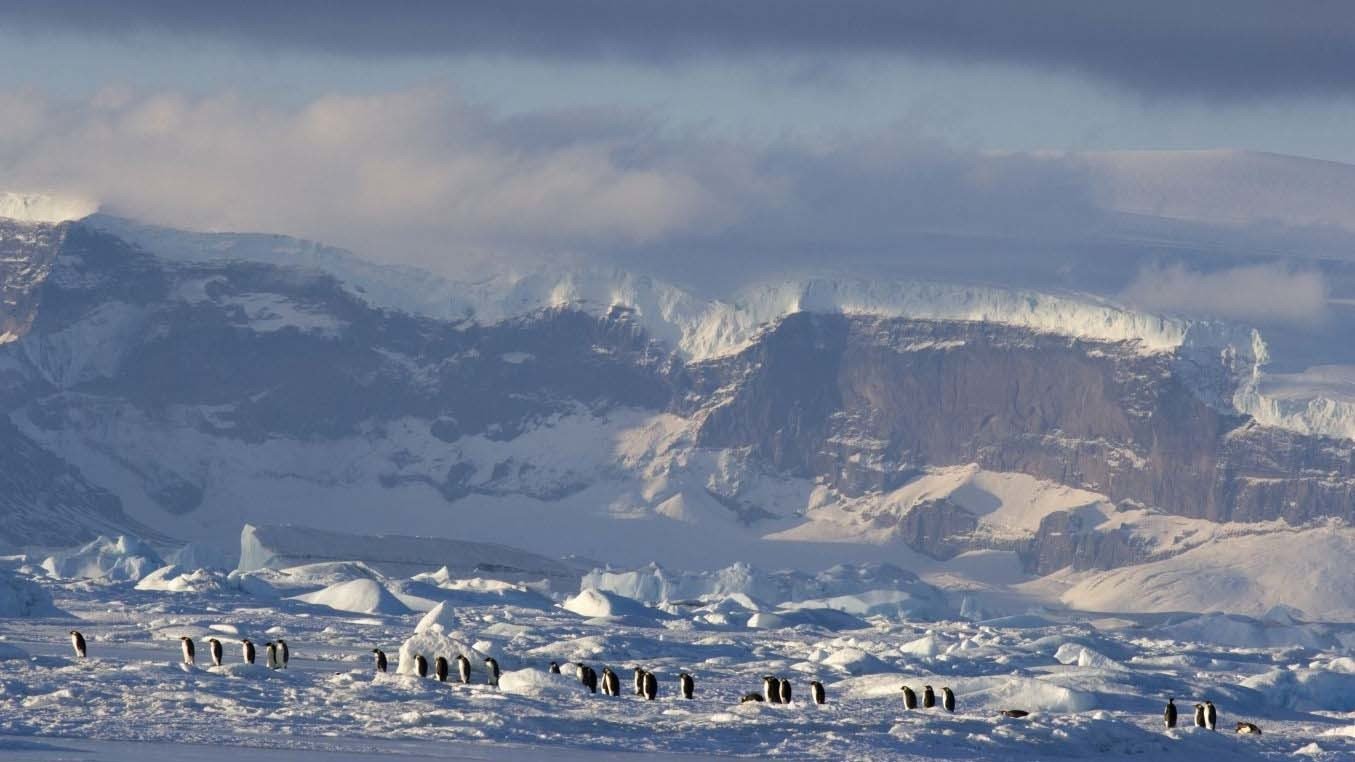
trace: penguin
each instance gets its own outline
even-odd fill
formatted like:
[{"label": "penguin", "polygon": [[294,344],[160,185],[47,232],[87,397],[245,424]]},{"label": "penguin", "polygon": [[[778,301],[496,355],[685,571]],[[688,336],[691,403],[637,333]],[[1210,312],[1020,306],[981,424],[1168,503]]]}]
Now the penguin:
[{"label": "penguin", "polygon": [[589,666],[581,664],[579,669],[580,679],[583,684],[592,694],[596,694],[598,686],[598,675],[596,671]]},{"label": "penguin", "polygon": [[918,703],[916,694],[909,686],[903,686],[902,689],[903,698],[905,709],[912,710],[916,709],[918,707]]},{"label": "penguin", "polygon": [[279,663],[278,648],[276,642],[270,641],[265,644],[266,652],[266,666],[270,669],[276,670],[280,667]]},{"label": "penguin", "polygon": [[278,649],[279,660],[280,668],[286,669],[289,661],[289,647],[285,640],[279,639],[276,642]]},{"label": "penguin", "polygon": [[256,658],[256,650],[254,645],[250,639],[241,639],[242,649],[242,654],[243,662],[249,664],[255,664]]},{"label": "penguin", "polygon": [[86,642],[82,634],[76,630],[71,630],[69,633],[71,637],[72,646],[77,658],[83,659],[87,658]]},{"label": "penguin", "polygon": [[636,695],[643,695],[643,678],[645,671],[639,666],[633,668],[634,690]]},{"label": "penguin", "polygon": [[822,705],[826,703],[826,696],[823,684],[819,680],[815,680],[810,683],[811,696],[814,703],[818,705]]},{"label": "penguin", "polygon": [[1205,705],[1206,725],[1210,731],[1216,731],[1217,717],[1216,709],[1212,701],[1206,700]]},{"label": "penguin", "polygon": [[778,678],[772,675],[765,675],[763,679],[764,683],[764,689],[763,693],[768,703],[780,704],[780,683]]},{"label": "penguin", "polygon": [[183,663],[187,665],[195,665],[195,649],[194,644],[191,638],[187,636],[180,636],[183,658]]},{"label": "penguin", "polygon": [[375,648],[371,650],[375,657],[375,668],[377,672],[383,673],[387,673],[388,664],[386,655],[380,648]]},{"label": "penguin", "polygon": [[555,661],[551,661],[549,665],[549,673],[554,674],[559,674],[561,673],[559,664]]},{"label": "penguin", "polygon": [[488,685],[496,687],[498,686],[501,673],[499,665],[496,659],[490,657],[485,659],[485,663],[488,674],[487,681]]},{"label": "penguin", "polygon": [[689,673],[683,672],[679,674],[680,690],[682,697],[689,700],[694,697],[694,679]]},{"label": "penguin", "polygon": [[1194,727],[1206,727],[1205,714],[1205,708],[1203,704],[1198,703],[1194,705]]},{"label": "penguin", "polygon": [[435,660],[434,667],[434,672],[436,677],[439,682],[446,682],[448,675],[448,662],[446,658],[442,656],[438,656]]},{"label": "penguin", "polygon": [[602,685],[604,695],[616,697],[619,696],[619,676],[609,667],[605,665],[602,674]]},{"label": "penguin", "polygon": [[935,695],[932,686],[928,685],[925,685],[922,703],[923,708],[933,708],[935,705]]},{"label": "penguin", "polygon": [[423,655],[415,655],[415,664],[416,672],[419,677],[426,677],[428,667],[426,659]]},{"label": "penguin", "polygon": [[643,681],[644,699],[652,701],[657,697],[657,679],[653,672],[645,671]]},{"label": "penguin", "polygon": [[955,697],[953,691],[948,687],[943,687],[942,692],[942,706],[947,712],[954,713],[955,709]]},{"label": "penguin", "polygon": [[1027,716],[1031,713],[1029,711],[1018,709],[1008,709],[1001,712],[1002,716],[1010,718],[1022,718]]},{"label": "penguin", "polygon": [[779,692],[780,703],[784,704],[788,704],[792,703],[792,685],[788,679],[780,679]]},{"label": "penguin", "polygon": [[1169,697],[1163,716],[1164,724],[1167,729],[1172,729],[1176,727],[1177,723],[1177,709],[1174,703],[1174,697]]},{"label": "penguin", "polygon": [[210,655],[214,666],[221,666],[222,662],[222,644],[217,638],[208,638]]},{"label": "penguin", "polygon": [[764,701],[763,695],[756,692],[751,692],[743,695],[740,700],[740,703],[760,702]]},{"label": "penguin", "polygon": [[1236,723],[1236,732],[1240,734],[1254,734],[1258,735],[1262,734],[1261,729],[1253,723],[1240,721]]},{"label": "penguin", "polygon": [[459,678],[462,684],[469,684],[470,680],[470,662],[468,658],[463,655],[458,654],[456,658]]}]

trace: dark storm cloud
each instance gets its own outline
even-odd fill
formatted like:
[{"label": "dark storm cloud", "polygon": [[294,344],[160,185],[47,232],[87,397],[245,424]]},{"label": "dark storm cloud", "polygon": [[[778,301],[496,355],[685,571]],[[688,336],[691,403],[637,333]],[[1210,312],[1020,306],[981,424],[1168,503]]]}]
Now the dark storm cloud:
[{"label": "dark storm cloud", "polygon": [[320,1],[201,3],[158,0],[15,2],[0,0],[0,24],[21,32],[72,32],[102,36],[164,33],[276,49],[299,49],[360,56],[503,54],[550,59],[616,58],[660,65],[704,56],[735,57],[751,54],[828,57],[861,54],[905,55],[952,61],[1009,64],[1094,76],[1145,94],[1237,98],[1355,92],[1355,3],[1339,0],[1284,3],[1267,0],[1189,0],[978,2],[959,0],[613,0],[494,0],[486,2],[346,2]]}]

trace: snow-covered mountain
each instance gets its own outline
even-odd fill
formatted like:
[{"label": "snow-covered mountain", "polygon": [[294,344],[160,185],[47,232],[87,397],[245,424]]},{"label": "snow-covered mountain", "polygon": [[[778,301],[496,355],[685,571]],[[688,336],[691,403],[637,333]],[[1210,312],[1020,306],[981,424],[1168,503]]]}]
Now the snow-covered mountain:
[{"label": "snow-covered mountain", "polygon": [[1268,349],[1257,332],[1241,326],[1142,314],[1093,297],[962,285],[817,278],[754,284],[732,298],[712,299],[645,275],[605,270],[502,276],[467,284],[364,261],[344,251],[278,236],[187,233],[96,215],[76,223],[0,222],[6,341],[0,348],[5,458],[12,459],[0,538],[7,545],[63,545],[121,528],[154,540],[174,538],[236,552],[241,525],[290,523],[364,534],[443,536],[631,565],[653,561],[714,568],[754,557],[772,565],[824,568],[840,561],[913,561],[923,566],[972,553],[1007,553],[1029,572],[1103,569],[1169,557],[1193,547],[1161,537],[1218,523],[1350,517],[1354,444],[1253,420],[1239,404],[1258,388]]}]

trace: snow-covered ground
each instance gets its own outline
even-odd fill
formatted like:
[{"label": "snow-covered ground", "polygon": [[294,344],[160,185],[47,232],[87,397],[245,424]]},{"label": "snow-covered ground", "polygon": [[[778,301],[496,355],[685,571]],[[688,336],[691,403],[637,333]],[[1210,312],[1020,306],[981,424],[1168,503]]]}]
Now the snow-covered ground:
[{"label": "snow-covered ground", "polygon": [[[843,567],[814,575],[741,567],[717,573],[664,572],[668,589],[655,582],[656,569],[589,575],[581,592],[436,573],[396,579],[361,564],[331,563],[243,572],[175,569],[120,581],[56,578],[35,563],[15,558],[0,563],[8,601],[38,601],[39,606],[11,604],[0,616],[0,751],[7,759],[142,758],[172,753],[179,759],[353,758],[372,754],[449,759],[626,759],[632,754],[765,757],[1029,760],[1090,757],[1194,760],[1208,754],[1230,759],[1346,759],[1355,753],[1355,625],[1305,623],[1278,609],[1263,619],[1196,614],[1082,614],[1050,605],[983,620],[957,589],[936,589],[906,571],[875,566]],[[622,677],[622,697],[586,694],[570,673],[550,675],[551,660],[613,667]],[[444,684],[412,674],[414,655],[472,657],[472,685]],[[286,639],[292,651],[288,670],[241,664],[239,639]],[[901,686],[953,688],[958,711],[904,710]],[[793,704],[739,703],[769,673],[794,684]],[[639,664],[658,675],[660,697],[651,703],[631,694],[631,668]],[[1208,697],[1220,708],[1219,733],[1190,728],[1190,706]],[[928,610],[872,605],[890,587],[936,603]],[[1176,696],[1184,726],[1168,732],[1160,726],[1166,697]],[[88,638],[89,659],[73,659],[67,632],[76,627]],[[494,656],[504,668],[500,688],[487,686],[483,657]],[[197,640],[198,665],[180,665],[179,636]],[[683,670],[696,676],[696,699],[679,698],[675,682]],[[225,643],[225,666],[210,666],[208,637]],[[390,673],[376,674],[371,665],[374,646],[390,656]],[[1230,732],[1237,721],[1255,722],[1265,731],[1259,738]],[[826,684],[827,705],[807,701],[814,678]],[[1003,709],[1027,709],[1026,718],[1003,718]],[[98,548],[109,562],[115,542]]]}]

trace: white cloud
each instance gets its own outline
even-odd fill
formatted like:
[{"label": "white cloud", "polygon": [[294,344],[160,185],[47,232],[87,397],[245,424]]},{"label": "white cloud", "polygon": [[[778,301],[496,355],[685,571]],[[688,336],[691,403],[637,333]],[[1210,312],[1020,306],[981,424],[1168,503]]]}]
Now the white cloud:
[{"label": "white cloud", "polygon": [[1152,311],[1240,320],[1245,322],[1314,324],[1323,320],[1326,314],[1327,288],[1325,280],[1319,272],[1268,264],[1235,267],[1211,272],[1199,272],[1179,265],[1144,268],[1121,296],[1130,304]]}]

